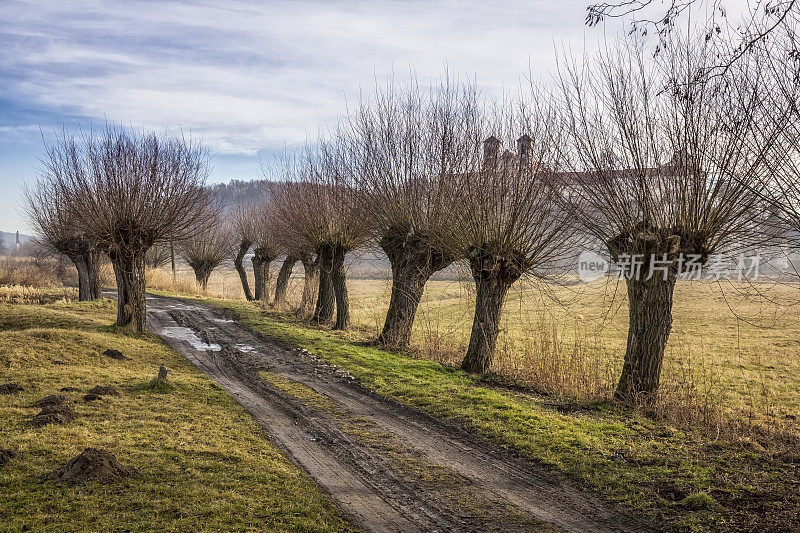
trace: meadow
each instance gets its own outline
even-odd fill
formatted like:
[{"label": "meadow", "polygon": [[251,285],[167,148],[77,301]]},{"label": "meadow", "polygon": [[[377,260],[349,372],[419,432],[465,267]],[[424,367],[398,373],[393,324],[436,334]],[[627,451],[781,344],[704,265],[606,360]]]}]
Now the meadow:
[{"label": "meadow", "polygon": [[[667,346],[659,402],[650,414],[687,427],[701,427],[711,432],[758,440],[764,445],[787,445],[800,435],[800,284],[768,280],[757,283],[700,280],[678,282],[675,295],[673,329]],[[560,398],[580,402],[609,399],[619,374],[626,341],[628,313],[624,281],[600,280],[592,283],[559,286],[527,281],[514,284],[504,310],[503,323],[490,379]],[[411,351],[416,356],[448,365],[458,365],[465,352],[472,321],[473,282],[456,268],[428,282],[415,323]],[[351,265],[348,282],[354,331],[349,334],[356,341],[374,340],[382,328],[391,287],[389,273],[370,263]],[[211,276],[207,295],[231,299],[244,298],[235,271],[223,267]],[[155,288],[200,294],[189,270],[179,270],[175,282],[167,271],[151,271],[150,284]],[[299,263],[290,284],[290,306],[299,302],[302,281]]]}]

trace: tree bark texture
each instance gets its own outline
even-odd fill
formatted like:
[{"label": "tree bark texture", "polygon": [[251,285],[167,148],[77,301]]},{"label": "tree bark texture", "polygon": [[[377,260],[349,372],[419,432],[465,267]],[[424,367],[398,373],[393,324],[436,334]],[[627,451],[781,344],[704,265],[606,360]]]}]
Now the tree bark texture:
[{"label": "tree bark texture", "polygon": [[629,303],[629,326],[626,350],[622,372],[615,394],[615,398],[631,403],[651,401],[658,390],[665,348],[671,330],[673,297],[676,279],[673,274],[665,280],[660,274],[648,280],[640,279],[627,279],[627,291]]},{"label": "tree bark texture", "polygon": [[319,246],[317,252],[319,267],[319,277],[318,294],[312,321],[317,324],[323,324],[327,323],[332,319],[335,305],[335,299],[332,280],[333,258],[333,245],[324,244]]},{"label": "tree bark texture", "polygon": [[287,255],[279,271],[276,282],[275,294],[273,303],[277,306],[277,305],[286,303],[288,291],[289,283],[294,266],[299,259],[295,256]]},{"label": "tree bark texture", "polygon": [[240,243],[238,251],[234,259],[234,265],[236,270],[239,275],[245,297],[248,301],[253,300],[253,296],[249,284],[246,271],[243,265],[243,261],[244,257],[247,253],[252,245],[251,241],[243,240]]},{"label": "tree bark texture", "polygon": [[453,263],[453,257],[449,254],[434,248],[429,240],[414,234],[403,233],[396,236],[388,236],[381,239],[380,244],[390,261],[392,269],[392,285],[390,301],[383,329],[378,338],[378,343],[390,347],[400,348],[409,346],[415,316],[428,279],[436,272]]},{"label": "tree bark texture", "polygon": [[146,327],[146,304],[145,293],[146,289],[145,268],[145,252],[129,252],[127,253],[115,253],[110,256],[115,273],[118,289],[118,311],[116,325],[121,326],[127,326],[138,332],[143,332]]},{"label": "tree bark texture", "polygon": [[314,311],[319,284],[319,264],[316,256],[309,255],[301,258],[304,269],[304,278],[303,291],[300,306],[297,311],[297,315],[304,318],[311,316]]},{"label": "tree bark texture", "polygon": [[509,289],[524,271],[524,258],[510,254],[498,255],[489,244],[472,251],[469,264],[476,284],[476,301],[474,319],[468,348],[462,363],[462,369],[471,373],[485,373],[490,369],[495,352],[503,305]]},{"label": "tree bark texture", "polygon": [[340,246],[334,246],[333,253],[331,277],[336,303],[336,319],[334,329],[341,330],[347,329],[350,325],[349,301],[346,280],[346,273],[344,265],[347,250]]},{"label": "tree bark texture", "polygon": [[262,248],[256,248],[252,259],[254,274],[254,296],[255,300],[264,301],[269,301],[270,266],[275,257]]}]

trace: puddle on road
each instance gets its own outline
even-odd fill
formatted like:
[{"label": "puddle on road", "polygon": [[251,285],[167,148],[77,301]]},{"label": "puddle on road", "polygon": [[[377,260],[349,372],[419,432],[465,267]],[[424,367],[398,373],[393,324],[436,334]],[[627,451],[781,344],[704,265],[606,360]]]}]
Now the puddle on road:
[{"label": "puddle on road", "polygon": [[255,353],[256,349],[252,346],[244,344],[236,344],[235,346],[240,352],[247,353]]},{"label": "puddle on road", "polygon": [[160,334],[187,342],[194,350],[221,351],[221,345],[214,343],[205,343],[197,336],[193,330],[187,327],[165,327],[160,330]]},{"label": "puddle on road", "polygon": [[213,318],[212,318],[212,320],[218,323],[232,323],[235,321],[231,319]]}]

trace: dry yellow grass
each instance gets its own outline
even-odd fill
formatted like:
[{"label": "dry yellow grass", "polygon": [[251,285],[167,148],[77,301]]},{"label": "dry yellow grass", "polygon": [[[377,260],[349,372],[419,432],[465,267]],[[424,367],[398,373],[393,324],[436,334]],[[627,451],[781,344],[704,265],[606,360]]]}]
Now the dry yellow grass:
[{"label": "dry yellow grass", "polygon": [[[764,283],[749,285],[726,282],[690,281],[677,283],[673,327],[665,358],[659,413],[674,422],[700,423],[720,431],[725,427],[757,424],[761,429],[797,433],[796,420],[800,415],[800,285]],[[504,313],[498,353],[492,369],[496,374],[545,393],[587,400],[607,398],[613,389],[621,365],[627,333],[627,307],[624,282],[604,281],[563,287],[519,283],[511,290]],[[419,356],[450,364],[459,364],[468,340],[472,317],[472,281],[429,281],[415,324],[411,347]],[[391,287],[390,279],[349,279],[352,320],[361,339],[375,338],[382,327]],[[212,273],[207,295],[236,299],[243,297],[237,274],[229,267]],[[200,294],[190,270],[180,270],[173,285],[171,272],[151,275],[155,288]],[[299,302],[302,281],[299,263],[291,283],[290,304]]]}]

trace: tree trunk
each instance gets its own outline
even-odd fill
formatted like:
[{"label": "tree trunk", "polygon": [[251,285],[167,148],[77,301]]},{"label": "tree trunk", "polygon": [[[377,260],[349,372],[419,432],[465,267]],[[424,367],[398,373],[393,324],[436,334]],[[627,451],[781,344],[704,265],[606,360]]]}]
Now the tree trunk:
[{"label": "tree trunk", "polygon": [[118,287],[118,311],[116,325],[121,326],[128,326],[135,331],[144,332],[146,325],[146,301],[145,297],[146,287],[144,253],[122,254],[115,254],[111,256]]},{"label": "tree trunk", "polygon": [[86,256],[82,254],[77,254],[71,255],[69,257],[76,267],[78,275],[78,281],[79,301],[86,301],[93,300],[92,294],[90,291],[89,272],[89,268],[86,261]]},{"label": "tree trunk", "polygon": [[100,281],[100,271],[102,252],[96,248],[93,247],[86,256],[87,274],[88,289],[90,300],[96,300],[102,298],[102,287]]},{"label": "tree trunk", "polygon": [[250,289],[246,271],[243,265],[243,259],[252,245],[253,244],[246,240],[242,240],[237,253],[234,259],[234,266],[239,275],[243,289],[245,297],[248,301],[253,300],[253,296]]},{"label": "tree trunk", "polygon": [[332,273],[333,250],[331,245],[324,244],[319,247],[317,252],[319,268],[319,277],[318,294],[315,309],[312,319],[315,324],[324,324],[330,321],[333,315],[335,303],[335,299],[331,275]]},{"label": "tree trunk", "polygon": [[297,257],[288,254],[279,271],[276,282],[275,296],[273,301],[274,305],[286,303],[289,283],[293,268],[298,259]]},{"label": "tree trunk", "polygon": [[392,284],[391,295],[384,326],[382,332],[378,338],[378,343],[390,347],[408,347],[410,340],[414,320],[426,283],[432,274],[452,264],[453,258],[449,254],[433,249],[429,241],[418,236],[403,234],[398,238],[384,237],[380,244],[390,261],[392,268]]},{"label": "tree trunk", "polygon": [[212,271],[204,267],[197,267],[192,269],[194,270],[197,282],[200,286],[202,291],[206,291],[208,283],[209,278]]},{"label": "tree trunk", "polygon": [[302,297],[300,305],[297,311],[297,315],[304,318],[311,316],[314,310],[319,283],[319,264],[317,258],[309,255],[301,258],[304,269],[304,281]]},{"label": "tree trunk", "polygon": [[491,251],[487,245],[485,249],[475,253],[469,261],[476,286],[476,304],[472,330],[467,352],[462,362],[462,369],[471,373],[486,373],[490,368],[494,357],[502,310],[508,290],[523,273],[522,260],[514,257],[506,258]]},{"label": "tree trunk", "polygon": [[627,291],[629,303],[629,326],[627,344],[622,373],[615,394],[615,398],[631,403],[652,400],[658,389],[665,348],[671,329],[673,296],[676,279],[674,275],[669,275],[666,280],[659,274],[648,280],[640,279],[627,279]]},{"label": "tree trunk", "polygon": [[350,324],[349,301],[346,280],[346,274],[344,266],[344,262],[346,254],[346,250],[340,246],[335,246],[333,252],[331,279],[335,295],[336,307],[336,321],[333,329],[343,330],[348,328]]},{"label": "tree trunk", "polygon": [[275,258],[263,249],[256,248],[252,259],[254,274],[254,296],[255,300],[264,301],[269,301],[270,264]]}]

